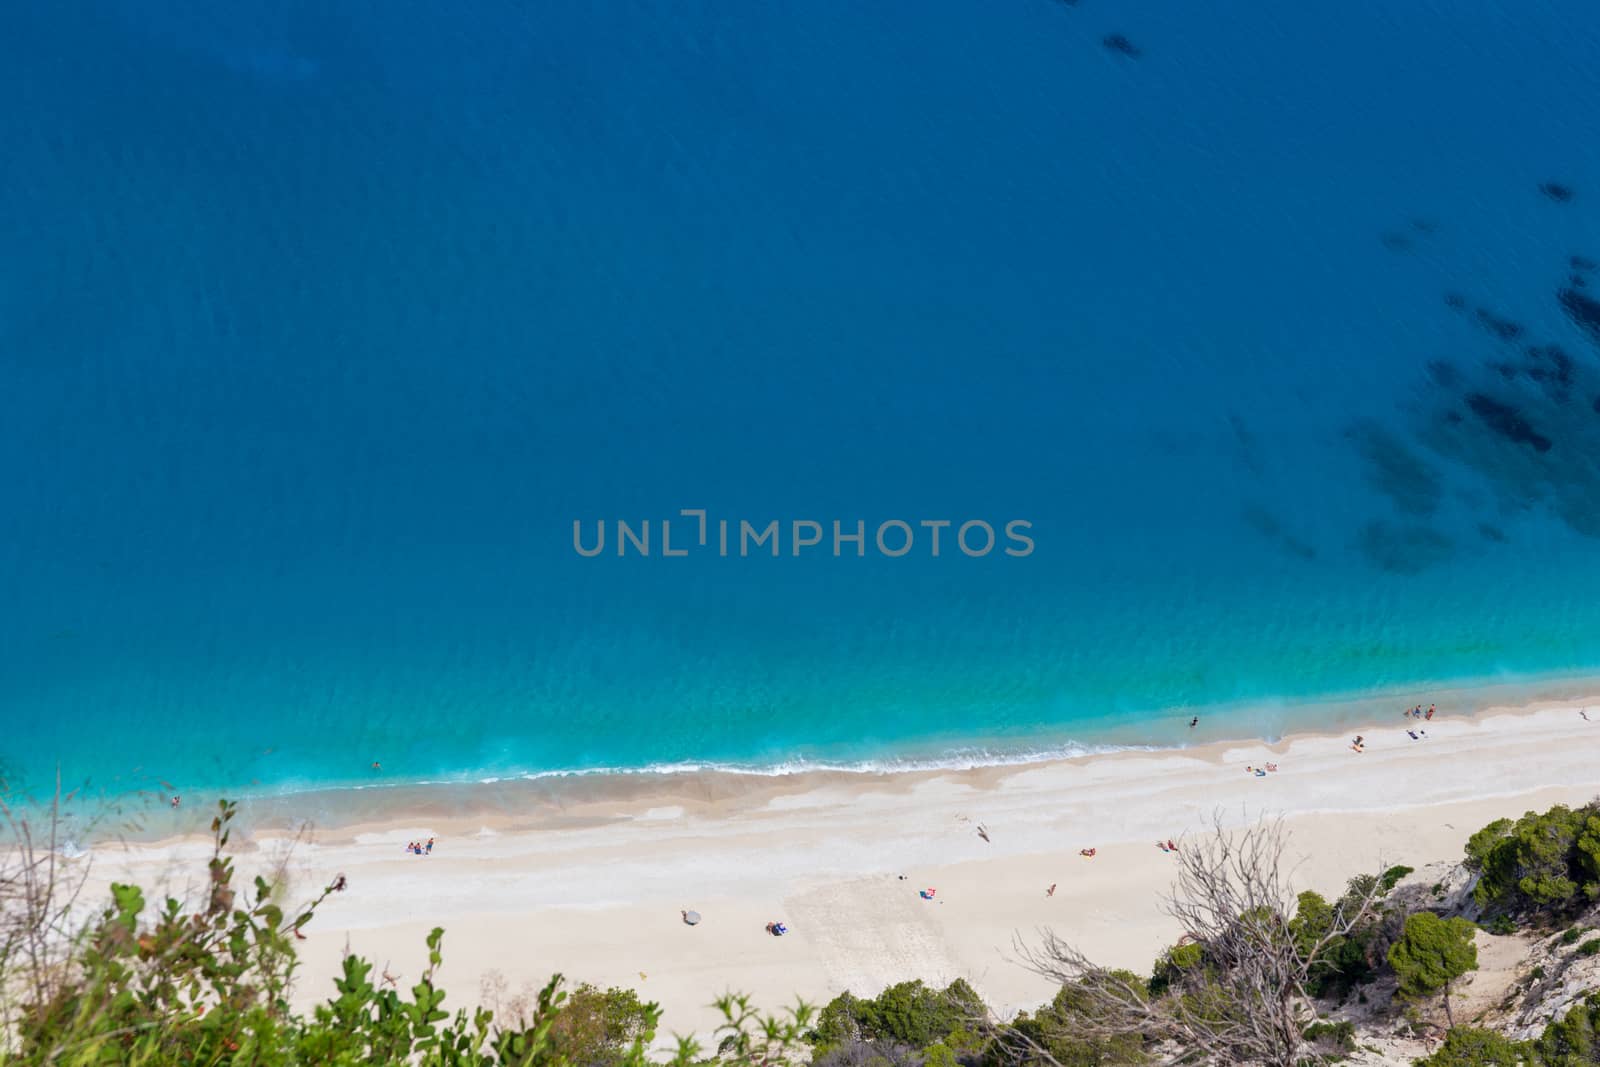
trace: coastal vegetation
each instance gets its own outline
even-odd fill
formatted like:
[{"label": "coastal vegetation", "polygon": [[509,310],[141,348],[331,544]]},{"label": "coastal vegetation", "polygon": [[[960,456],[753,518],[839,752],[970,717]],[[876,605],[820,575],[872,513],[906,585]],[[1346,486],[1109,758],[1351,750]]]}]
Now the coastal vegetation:
[{"label": "coastal vegetation", "polygon": [[[1017,948],[1019,957],[1058,984],[1054,998],[1034,1010],[1000,1019],[965,980],[937,988],[913,978],[868,997],[845,993],[818,1008],[803,1003],[769,1014],[737,994],[717,1000],[723,1024],[705,1041],[666,1039],[659,1008],[632,990],[567,984],[559,974],[531,995],[511,998],[490,987],[483,1003],[458,1007],[437,982],[446,936],[437,928],[427,937],[428,967],[405,989],[358,956],[349,956],[327,997],[306,1011],[293,1006],[298,938],[340,882],[325,887],[301,908],[286,908],[268,879],[239,886],[228,849],[235,808],[222,802],[212,823],[213,841],[199,900],[149,900],[139,886],[119,885],[87,912],[51,841],[14,822],[0,868],[0,1066],[14,1067],[194,1064],[209,1067],[419,1064],[428,1067],[747,1067],[808,1063],[823,1067],[1090,1067],[1168,1063],[1257,1063],[1304,1067],[1370,1051],[1376,1030],[1397,1025],[1425,1034],[1436,1002],[1446,1019],[1422,1065],[1564,1067],[1600,1064],[1600,989],[1559,988],[1566,998],[1537,1034],[1517,1036],[1487,1025],[1482,1011],[1456,1025],[1450,994],[1479,967],[1476,918],[1497,918],[1546,947],[1551,968],[1582,963],[1600,943],[1579,920],[1594,897],[1600,823],[1595,805],[1497,821],[1470,838],[1465,865],[1472,879],[1453,895],[1413,880],[1403,866],[1352,878],[1338,899],[1290,890],[1283,826],[1269,821],[1240,831],[1220,826],[1183,848],[1167,909],[1185,933],[1142,974],[1100,967],[1055,934]],[[1523,991],[1555,990],[1541,963]]]}]

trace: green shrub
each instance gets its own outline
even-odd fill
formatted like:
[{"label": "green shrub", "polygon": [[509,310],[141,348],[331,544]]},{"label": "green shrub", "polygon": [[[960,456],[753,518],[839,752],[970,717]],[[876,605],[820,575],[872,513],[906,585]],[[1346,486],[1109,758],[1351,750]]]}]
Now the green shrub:
[{"label": "green shrub", "polygon": [[1558,804],[1545,813],[1528,812],[1518,821],[1498,820],[1473,835],[1467,846],[1468,865],[1481,873],[1473,895],[1479,906],[1499,913],[1526,912],[1557,914],[1600,895],[1600,810],[1593,805],[1576,810]]},{"label": "green shrub", "polygon": [[1416,1067],[1524,1067],[1528,1062],[1528,1045],[1515,1042],[1493,1031],[1464,1027],[1455,1027],[1449,1030],[1441,1047],[1428,1057],[1415,1061]]},{"label": "green shrub", "polygon": [[1381,891],[1384,895],[1391,891],[1398,882],[1408,875],[1414,872],[1414,868],[1403,865],[1395,865],[1383,872],[1379,882]]},{"label": "green shrub", "polygon": [[[1109,1067],[1113,1065],[1132,1067],[1149,1061],[1144,1034],[1133,1032],[1104,1036],[1089,1036],[1092,1006],[1090,993],[1082,982],[1065,984],[1053,1000],[1032,1016],[1022,1015],[1013,1023],[1018,1034],[1048,1055],[1048,1059],[1035,1053],[1024,1057],[1025,1063],[1045,1067]],[[1142,983],[1138,976],[1126,971],[1110,971],[1102,979],[1117,983],[1125,989],[1137,991]],[[1001,1057],[999,1062],[1010,1062]]]},{"label": "green shrub", "polygon": [[1550,1023],[1535,1044],[1541,1067],[1589,1067],[1600,1062],[1600,994],[1591,994],[1586,1001],[1573,1007],[1565,1017]]},{"label": "green shrub", "polygon": [[[1375,960],[1383,957],[1380,942],[1385,914],[1380,910],[1342,936],[1333,938],[1324,945],[1319,958],[1310,961],[1308,992],[1317,997],[1340,995],[1373,977]],[[1289,923],[1290,934],[1303,958],[1308,958],[1316,944],[1332,930],[1339,910],[1350,912],[1359,906],[1359,900],[1375,885],[1371,876],[1362,876],[1351,880],[1346,893],[1336,905],[1330,905],[1319,893],[1305,892],[1298,895],[1296,913]]]},{"label": "green shrub", "polygon": [[1152,969],[1152,975],[1146,987],[1152,996],[1163,995],[1183,978],[1184,974],[1197,970],[1204,964],[1204,948],[1197,943],[1187,943],[1171,947],[1156,961]]},{"label": "green shrub", "polygon": [[1593,938],[1579,945],[1577,950],[1577,954],[1583,956],[1593,956],[1600,952],[1600,938]]},{"label": "green shrub", "polygon": [[1430,912],[1420,912],[1406,918],[1402,937],[1389,950],[1388,959],[1399,981],[1401,994],[1411,997],[1421,997],[1442,991],[1447,1017],[1451,1016],[1449,997],[1451,982],[1477,967],[1477,951],[1474,942],[1474,926],[1460,918],[1444,919]]},{"label": "green shrub", "polygon": [[1507,915],[1502,913],[1491,916],[1487,921],[1477,924],[1488,933],[1500,936],[1508,936],[1516,933],[1518,928],[1516,922]]},{"label": "green shrub", "polygon": [[931,989],[919,980],[892,985],[876,998],[863,999],[844,992],[820,1011],[817,1026],[806,1037],[818,1049],[838,1048],[853,1042],[895,1042],[920,1050],[941,1042],[963,1048],[976,1042],[969,1030],[974,1020],[982,1017],[985,1009],[981,1000],[969,984],[959,978],[943,990]]},{"label": "green shrub", "polygon": [[1342,1054],[1354,1051],[1356,1047],[1354,1023],[1348,1020],[1333,1022],[1319,1020],[1308,1025],[1303,1034],[1307,1041],[1317,1046],[1326,1053]]},{"label": "green shrub", "polygon": [[563,1057],[574,1067],[602,1067],[622,1061],[628,1049],[641,1040],[648,1041],[654,1030],[653,1005],[641,1002],[634,990],[614,988],[603,991],[584,983],[571,992],[551,1027],[549,1044],[552,1053]]},{"label": "green shrub", "polygon": [[1481,872],[1484,868],[1487,858],[1497,844],[1508,835],[1514,825],[1512,819],[1502,818],[1493,821],[1471,835],[1465,847],[1466,857],[1464,864],[1469,870]]},{"label": "green shrub", "polygon": [[1577,942],[1585,931],[1585,928],[1577,924],[1573,924],[1561,933],[1559,940],[1562,945],[1570,945]]}]

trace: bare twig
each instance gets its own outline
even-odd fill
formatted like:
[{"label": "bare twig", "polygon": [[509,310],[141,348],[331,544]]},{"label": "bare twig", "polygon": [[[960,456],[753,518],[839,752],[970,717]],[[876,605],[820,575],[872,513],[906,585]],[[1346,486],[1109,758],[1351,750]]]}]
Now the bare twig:
[{"label": "bare twig", "polygon": [[[1152,1046],[1168,1050],[1166,1062],[1264,1063],[1292,1067],[1307,1055],[1304,1028],[1311,1017],[1309,988],[1315,971],[1335,944],[1368,918],[1384,891],[1379,878],[1363,879],[1339,904],[1325,930],[1291,930],[1296,901],[1284,861],[1288,834],[1280,818],[1235,831],[1226,828],[1220,815],[1213,815],[1209,833],[1178,850],[1178,875],[1163,910],[1178,921],[1194,951],[1187,966],[1173,966],[1170,991],[1155,997],[1141,978],[1099,966],[1069,942],[1047,930],[1040,945],[1018,945],[1023,961],[1038,973],[1071,988],[1077,1006],[1071,1020],[1077,1036],[1106,1040],[1138,1033]],[[1025,1060],[1056,1063],[1049,1051],[1023,1033],[1005,1035]]]}]

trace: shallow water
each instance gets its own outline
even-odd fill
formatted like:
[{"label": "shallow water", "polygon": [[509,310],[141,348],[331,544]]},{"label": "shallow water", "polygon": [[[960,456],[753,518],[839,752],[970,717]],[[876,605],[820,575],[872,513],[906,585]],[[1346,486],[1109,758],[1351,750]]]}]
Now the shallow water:
[{"label": "shallow water", "polygon": [[[1600,304],[1600,166],[1589,119],[1600,100],[1600,16],[1590,4],[1338,7],[929,3],[912,17],[845,6],[478,4],[471,17],[360,3],[206,5],[169,3],[22,11],[0,46],[8,104],[0,115],[0,648],[0,759],[12,781],[38,786],[58,763],[69,782],[273,788],[365,781],[376,759],[387,782],[706,761],[769,766],[1101,743],[1164,743],[1191,708],[1253,707],[1252,729],[1280,731],[1311,697],[1594,670],[1600,663]],[[867,523],[867,557],[795,556],[579,557],[571,524],[673,518],[684,507],[732,520]],[[885,520],[1030,521],[1031,556],[879,555],[869,531]]]}]

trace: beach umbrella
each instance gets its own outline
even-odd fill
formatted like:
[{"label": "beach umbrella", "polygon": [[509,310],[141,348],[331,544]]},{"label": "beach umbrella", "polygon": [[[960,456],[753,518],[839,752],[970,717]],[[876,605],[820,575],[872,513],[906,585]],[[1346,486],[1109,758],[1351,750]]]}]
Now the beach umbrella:
[{"label": "beach umbrella", "polygon": [[702,917],[698,911],[688,910],[683,913],[683,919],[685,923],[692,926],[700,923]]}]

